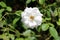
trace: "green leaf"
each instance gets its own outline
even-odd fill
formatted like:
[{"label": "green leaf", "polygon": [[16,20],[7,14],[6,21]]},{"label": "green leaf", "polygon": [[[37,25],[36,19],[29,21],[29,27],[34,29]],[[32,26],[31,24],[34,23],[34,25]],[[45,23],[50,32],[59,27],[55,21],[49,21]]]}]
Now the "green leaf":
[{"label": "green leaf", "polygon": [[27,36],[31,36],[31,30],[28,30],[22,33],[24,34],[22,35]]},{"label": "green leaf", "polygon": [[48,8],[49,11],[47,11],[47,17],[51,17],[51,14],[49,9]]},{"label": "green leaf", "polygon": [[54,27],[55,26],[51,23],[48,23],[50,27]]},{"label": "green leaf", "polygon": [[56,0],[56,2],[60,3],[60,0]]},{"label": "green leaf", "polygon": [[13,25],[15,25],[18,21],[20,18],[15,18],[13,21]]},{"label": "green leaf", "polygon": [[20,37],[20,33],[17,29],[16,31],[16,36],[19,37]]},{"label": "green leaf", "polygon": [[12,8],[10,7],[6,7],[7,12],[8,11],[12,11]]},{"label": "green leaf", "polygon": [[38,33],[39,32],[41,31],[41,27],[39,26],[37,29]]},{"label": "green leaf", "polygon": [[3,24],[1,20],[0,23],[0,27],[3,27]]},{"label": "green leaf", "polygon": [[49,30],[49,31],[52,37],[53,35],[54,39],[59,39],[58,33],[57,32],[55,28],[54,27],[50,27]]},{"label": "green leaf", "polygon": [[58,12],[57,9],[55,9],[54,14],[54,16],[58,16]]},{"label": "green leaf", "polygon": [[0,6],[5,7],[7,7],[5,3],[4,2],[0,2]]},{"label": "green leaf", "polygon": [[11,29],[15,29],[15,27],[10,24],[8,25]]},{"label": "green leaf", "polygon": [[40,5],[41,4],[44,4],[45,2],[45,0],[39,0]]},{"label": "green leaf", "polygon": [[59,38],[55,39],[53,40],[59,40]]},{"label": "green leaf", "polygon": [[24,38],[17,38],[14,40],[24,40]]},{"label": "green leaf", "polygon": [[32,2],[33,2],[37,0],[32,0]]},{"label": "green leaf", "polygon": [[27,4],[28,4],[32,1],[31,0],[27,0],[26,3]]},{"label": "green leaf", "polygon": [[0,9],[0,13],[2,13],[4,10],[5,9]]},{"label": "green leaf", "polygon": [[46,20],[45,18],[42,18],[42,21],[43,23],[47,21]]},{"label": "green leaf", "polygon": [[6,32],[5,34],[0,35],[0,38],[4,40],[9,40],[9,38],[10,37],[6,36]]},{"label": "green leaf", "polygon": [[35,33],[33,31],[29,30],[28,30],[24,32],[23,33],[24,36],[30,36],[28,37],[35,35]]},{"label": "green leaf", "polygon": [[16,37],[12,34],[9,34],[9,38],[11,38],[11,40],[14,40],[15,38]]},{"label": "green leaf", "polygon": [[47,18],[46,16],[45,20],[51,20],[51,18]]},{"label": "green leaf", "polygon": [[49,26],[48,24],[42,24],[42,30],[44,31],[48,30]]},{"label": "green leaf", "polygon": [[60,25],[60,18],[57,22],[57,25]]},{"label": "green leaf", "polygon": [[0,18],[0,21],[2,21],[2,18]]},{"label": "green leaf", "polygon": [[3,25],[6,25],[7,24],[6,20],[4,20],[2,21]]},{"label": "green leaf", "polygon": [[14,13],[18,16],[20,16],[22,11],[20,10],[18,11],[17,11]]},{"label": "green leaf", "polygon": [[60,21],[59,22],[58,20],[57,25],[60,25]]},{"label": "green leaf", "polygon": [[29,38],[25,38],[25,40],[36,40],[36,38],[34,37],[27,37]]},{"label": "green leaf", "polygon": [[60,35],[59,38],[60,40]]},{"label": "green leaf", "polygon": [[5,9],[0,9],[0,19],[2,17],[2,13],[4,10]]}]

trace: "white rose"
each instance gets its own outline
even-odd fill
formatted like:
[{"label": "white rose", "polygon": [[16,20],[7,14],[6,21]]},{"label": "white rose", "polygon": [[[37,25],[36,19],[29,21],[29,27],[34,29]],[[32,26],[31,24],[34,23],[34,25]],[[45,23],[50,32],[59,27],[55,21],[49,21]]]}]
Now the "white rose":
[{"label": "white rose", "polygon": [[39,27],[37,26],[41,25],[42,21],[42,16],[44,15],[42,15],[37,7],[32,8],[30,7],[31,8],[26,7],[26,10],[25,8],[24,12],[21,13],[22,20],[21,20],[24,24],[26,27],[34,29],[33,28]]}]

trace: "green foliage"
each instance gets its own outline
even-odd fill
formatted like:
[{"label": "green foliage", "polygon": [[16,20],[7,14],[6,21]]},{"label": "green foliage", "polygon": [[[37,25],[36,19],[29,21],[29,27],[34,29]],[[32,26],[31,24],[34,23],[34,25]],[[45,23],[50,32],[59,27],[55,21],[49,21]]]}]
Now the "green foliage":
[{"label": "green foliage", "polygon": [[[59,3],[60,3],[60,1],[59,0],[56,0],[56,1],[51,3],[51,0],[50,1],[49,0],[27,0],[25,1],[25,0],[20,0],[20,3],[16,2],[17,3],[16,6],[14,5],[15,1],[13,2],[9,0],[9,2],[6,1],[4,2],[2,1],[0,2],[0,39],[3,39],[3,40],[10,40],[11,39],[11,40],[46,40],[48,38],[48,40],[50,40],[51,37],[53,37],[54,39],[51,39],[51,40],[59,40],[60,39],[60,31],[59,30],[60,30],[60,4]],[[37,28],[36,29],[34,28],[34,29],[29,29],[29,28],[27,28],[26,26],[23,25],[23,23],[21,22],[21,13],[23,12],[22,10],[27,7],[29,6],[29,7],[38,7],[39,10],[40,10],[41,13],[43,14],[43,20],[42,20],[42,24],[40,26],[38,26],[38,28]],[[46,32],[47,30],[48,32]],[[10,3],[10,2],[12,2]],[[23,2],[21,3],[21,2]],[[22,4],[22,3],[24,3]],[[25,4],[23,5],[23,4]],[[25,7],[23,8],[23,7]],[[3,32],[1,33],[1,32]],[[12,5],[13,5],[13,6]],[[22,5],[22,6],[21,6]],[[49,31],[48,30],[49,30]],[[47,33],[47,34],[46,34]]]},{"label": "green foliage", "polygon": [[51,35],[52,36],[53,36],[55,40],[59,39],[59,37],[57,32],[55,28],[53,27],[51,27],[50,26],[49,31]]},{"label": "green foliage", "polygon": [[22,38],[16,38],[16,40],[25,40]]},{"label": "green foliage", "polygon": [[15,38],[16,37],[12,34],[9,34],[9,38],[11,38],[11,40],[14,40]]},{"label": "green foliage", "polygon": [[27,0],[26,3],[27,4],[28,4],[32,1],[31,0]]},{"label": "green foliage", "polygon": [[6,7],[7,12],[8,11],[12,11],[11,7]]},{"label": "green foliage", "polygon": [[36,1],[37,0],[27,0],[26,3],[26,4],[30,4],[28,3]]},{"label": "green foliage", "polygon": [[58,25],[60,25],[60,18],[57,22]]},{"label": "green foliage", "polygon": [[58,12],[56,8],[54,11],[54,15],[57,16],[58,16]]},{"label": "green foliage", "polygon": [[25,40],[36,40],[36,38],[34,37],[27,37],[29,38],[25,38]]},{"label": "green foliage", "polygon": [[0,2],[0,6],[5,7],[7,7],[5,3],[4,2]]},{"label": "green foliage", "polygon": [[33,3],[35,0],[32,0]]},{"label": "green foliage", "polygon": [[45,23],[46,24],[42,24],[42,30],[44,31],[48,30],[49,26],[49,24]]},{"label": "green foliage", "polygon": [[20,18],[15,18],[13,21],[13,25],[17,25],[16,24]]},{"label": "green foliage", "polygon": [[2,13],[4,10],[5,9],[0,9],[0,19],[2,17]]},{"label": "green foliage", "polygon": [[24,34],[22,35],[27,36],[34,36],[35,35],[33,31],[29,30],[26,31],[22,33]]},{"label": "green foliage", "polygon": [[45,0],[39,0],[40,5],[41,4],[44,4],[45,2]]},{"label": "green foliage", "polygon": [[17,11],[14,13],[18,16],[20,16],[22,11],[20,10],[18,11]]}]

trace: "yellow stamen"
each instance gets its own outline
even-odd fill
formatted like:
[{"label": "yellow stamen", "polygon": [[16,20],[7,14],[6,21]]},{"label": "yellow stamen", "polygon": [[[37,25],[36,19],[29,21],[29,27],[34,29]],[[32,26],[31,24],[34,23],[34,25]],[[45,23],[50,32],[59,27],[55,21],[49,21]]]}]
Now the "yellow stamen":
[{"label": "yellow stamen", "polygon": [[33,20],[34,20],[34,16],[30,16],[30,19]]}]

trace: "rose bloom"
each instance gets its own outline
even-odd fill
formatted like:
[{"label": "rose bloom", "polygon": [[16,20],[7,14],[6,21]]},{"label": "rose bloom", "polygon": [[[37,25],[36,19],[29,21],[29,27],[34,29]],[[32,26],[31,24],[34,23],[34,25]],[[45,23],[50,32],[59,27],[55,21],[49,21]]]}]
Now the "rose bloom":
[{"label": "rose bloom", "polygon": [[41,26],[42,20],[42,16],[44,15],[42,15],[37,7],[32,8],[30,7],[31,8],[26,7],[26,10],[25,8],[24,12],[21,13],[22,20],[21,18],[21,20],[24,25],[28,28],[33,28],[31,29],[38,27],[40,24]]}]

